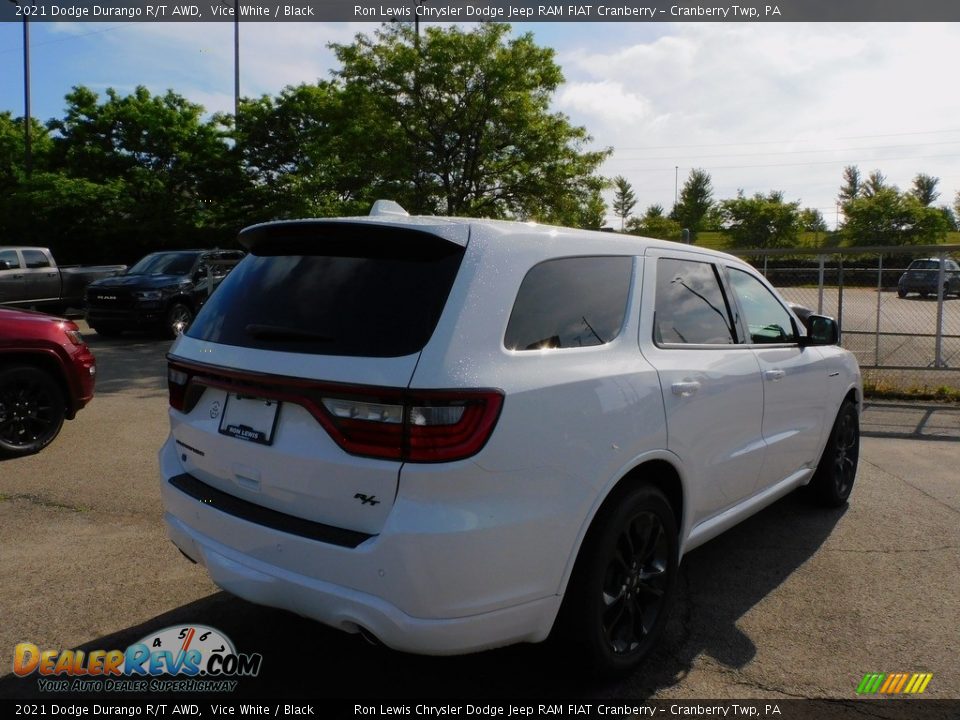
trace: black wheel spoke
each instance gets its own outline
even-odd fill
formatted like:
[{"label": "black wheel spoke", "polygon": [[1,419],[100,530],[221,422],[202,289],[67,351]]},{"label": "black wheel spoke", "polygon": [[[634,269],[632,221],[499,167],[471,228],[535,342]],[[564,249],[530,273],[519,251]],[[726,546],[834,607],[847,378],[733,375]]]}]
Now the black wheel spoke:
[{"label": "black wheel spoke", "polygon": [[653,511],[638,512],[625,523],[615,541],[608,560],[602,592],[601,621],[603,635],[613,653],[620,655],[629,654],[637,650],[656,625],[665,604],[670,552],[662,520]]},{"label": "black wheel spoke", "polygon": [[4,446],[4,452],[18,454],[34,452],[50,442],[60,430],[65,409],[61,394],[52,378],[44,372],[31,367],[20,367],[6,372],[0,387],[0,441]]}]

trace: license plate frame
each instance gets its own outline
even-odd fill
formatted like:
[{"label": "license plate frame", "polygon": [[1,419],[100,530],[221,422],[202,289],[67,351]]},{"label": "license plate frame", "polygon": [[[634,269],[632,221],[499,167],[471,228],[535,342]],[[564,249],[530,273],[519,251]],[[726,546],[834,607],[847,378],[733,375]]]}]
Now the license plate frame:
[{"label": "license plate frame", "polygon": [[231,392],[226,396],[218,430],[221,434],[241,440],[269,446],[273,444],[281,402],[277,400],[273,400]]}]

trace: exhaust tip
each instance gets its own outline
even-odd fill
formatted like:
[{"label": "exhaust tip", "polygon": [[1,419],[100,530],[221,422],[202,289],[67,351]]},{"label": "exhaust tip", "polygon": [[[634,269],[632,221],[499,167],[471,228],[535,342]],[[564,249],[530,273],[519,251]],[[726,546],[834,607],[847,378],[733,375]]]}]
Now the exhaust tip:
[{"label": "exhaust tip", "polygon": [[382,647],[383,645],[381,641],[367,629],[361,626],[357,626],[358,631],[362,638],[369,644],[375,647]]}]

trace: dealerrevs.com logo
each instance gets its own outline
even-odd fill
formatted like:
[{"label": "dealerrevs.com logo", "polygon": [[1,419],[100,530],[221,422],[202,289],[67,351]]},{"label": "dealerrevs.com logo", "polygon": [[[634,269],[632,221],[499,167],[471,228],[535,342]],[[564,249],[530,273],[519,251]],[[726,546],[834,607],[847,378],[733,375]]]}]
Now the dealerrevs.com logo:
[{"label": "dealerrevs.com logo", "polygon": [[238,678],[258,676],[262,663],[262,654],[238,653],[231,639],[214,628],[202,625],[169,627],[148,635],[123,650],[42,650],[33,643],[20,643],[15,647],[13,670],[18,677],[38,676],[38,690],[45,692],[143,692],[147,691],[230,692],[237,688]]}]

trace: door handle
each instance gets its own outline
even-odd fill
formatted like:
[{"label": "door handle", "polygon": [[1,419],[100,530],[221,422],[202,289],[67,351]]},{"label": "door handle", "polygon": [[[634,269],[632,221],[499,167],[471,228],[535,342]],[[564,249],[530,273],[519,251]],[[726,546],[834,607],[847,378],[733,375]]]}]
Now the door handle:
[{"label": "door handle", "polygon": [[696,393],[700,389],[701,385],[699,381],[683,381],[673,383],[671,387],[673,394],[682,397],[689,397]]},{"label": "door handle", "polygon": [[48,272],[47,275],[47,277],[55,277],[57,273],[53,272]]},{"label": "door handle", "polygon": [[776,369],[774,370],[770,370],[764,371],[764,377],[768,380],[776,382],[782,379],[786,374],[784,370]]}]

